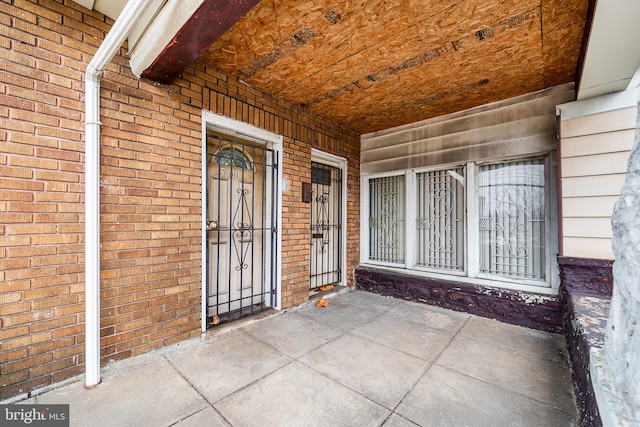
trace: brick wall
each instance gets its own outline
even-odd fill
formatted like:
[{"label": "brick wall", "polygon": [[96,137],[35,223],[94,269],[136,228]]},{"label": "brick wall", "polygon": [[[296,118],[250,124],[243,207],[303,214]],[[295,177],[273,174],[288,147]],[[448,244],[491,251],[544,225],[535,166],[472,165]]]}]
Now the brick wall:
[{"label": "brick wall", "polygon": [[[308,293],[309,256],[308,223],[310,205],[301,202],[301,182],[310,180],[311,147],[348,158],[348,276],[350,285],[359,252],[359,136],[197,63],[190,67],[170,86],[137,80],[129,71],[125,48],[108,66],[102,79],[101,202],[101,341],[103,362],[129,357],[199,334],[200,323],[201,113],[202,107],[284,136],[284,164],[283,225],[282,302],[284,307],[306,301]],[[0,399],[27,392],[83,372],[84,342],[84,101],[84,70],[113,22],[68,0],[0,0]]]}]

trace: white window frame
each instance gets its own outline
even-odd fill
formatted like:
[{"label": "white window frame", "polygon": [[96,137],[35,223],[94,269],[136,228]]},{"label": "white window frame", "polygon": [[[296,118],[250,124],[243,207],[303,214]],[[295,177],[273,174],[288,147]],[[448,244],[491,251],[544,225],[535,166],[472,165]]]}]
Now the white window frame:
[{"label": "white window frame", "polygon": [[[373,174],[362,174],[361,179],[361,243],[361,264],[379,267],[384,269],[401,270],[406,273],[422,277],[448,281],[455,281],[493,288],[498,288],[549,295],[557,295],[559,286],[559,273],[555,256],[558,247],[557,228],[557,184],[556,152],[522,157],[513,157],[438,165],[433,167]],[[480,165],[502,163],[535,158],[545,158],[545,281],[492,275],[480,272],[479,245],[479,215],[477,198],[478,194],[477,172]],[[416,233],[412,232],[411,227],[415,226],[417,195],[415,194],[417,173],[454,168],[464,166],[465,174],[465,200],[466,204],[464,262],[464,271],[450,271],[416,266]],[[405,230],[405,262],[396,264],[369,260],[369,180],[375,178],[405,175],[405,213],[406,217]]]}]

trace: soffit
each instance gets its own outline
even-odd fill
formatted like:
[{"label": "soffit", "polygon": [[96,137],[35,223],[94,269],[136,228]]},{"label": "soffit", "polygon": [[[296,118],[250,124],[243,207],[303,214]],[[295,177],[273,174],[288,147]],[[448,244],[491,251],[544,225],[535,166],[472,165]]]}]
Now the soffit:
[{"label": "soffit", "polygon": [[204,0],[201,8],[184,23],[171,29],[177,33],[165,47],[159,45],[157,57],[145,59],[136,74],[165,83],[169,82],[196,59],[246,83],[361,134],[373,132],[446,114],[531,92],[575,80],[587,14],[588,0],[259,0]]},{"label": "soffit", "polygon": [[262,0],[228,31],[208,48],[199,60],[253,86],[362,134],[406,124],[531,92],[574,80],[580,52],[587,11],[588,0],[376,0]]}]

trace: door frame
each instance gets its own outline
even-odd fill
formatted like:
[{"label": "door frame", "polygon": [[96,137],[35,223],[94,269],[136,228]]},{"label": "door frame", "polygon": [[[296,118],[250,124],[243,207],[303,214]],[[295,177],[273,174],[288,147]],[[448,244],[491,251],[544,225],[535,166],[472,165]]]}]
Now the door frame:
[{"label": "door frame", "polygon": [[[340,235],[341,255],[340,264],[340,268],[342,272],[340,286],[347,286],[347,259],[346,255],[347,243],[347,173],[348,161],[342,157],[312,148],[311,151],[311,161],[334,167],[341,170],[342,177],[341,188],[341,206],[342,204],[341,221],[342,225]],[[310,226],[312,219],[310,215],[309,221]]]},{"label": "door frame", "polygon": [[276,235],[276,253],[270,255],[275,256],[275,290],[276,294],[275,305],[271,307],[276,310],[281,310],[281,254],[282,240],[281,236],[282,216],[282,163],[283,137],[279,135],[239,121],[203,110],[202,114],[201,177],[201,201],[202,205],[201,226],[201,275],[202,279],[201,294],[201,330],[203,334],[207,329],[207,309],[208,305],[207,284],[208,277],[207,264],[208,253],[206,223],[208,212],[207,196],[208,192],[207,161],[207,130],[213,130],[227,135],[240,137],[263,144],[276,154],[277,174],[276,182],[272,184],[276,191],[274,211],[276,215],[276,227],[278,231]]}]

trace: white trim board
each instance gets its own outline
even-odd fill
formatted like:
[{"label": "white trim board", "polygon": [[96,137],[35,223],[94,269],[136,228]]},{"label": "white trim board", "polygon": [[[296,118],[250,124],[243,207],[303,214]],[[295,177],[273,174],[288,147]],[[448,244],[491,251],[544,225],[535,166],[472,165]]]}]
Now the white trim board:
[{"label": "white trim board", "polygon": [[587,99],[561,104],[556,107],[556,114],[562,121],[617,110],[634,107],[637,107],[640,91],[637,87],[632,89]]}]

